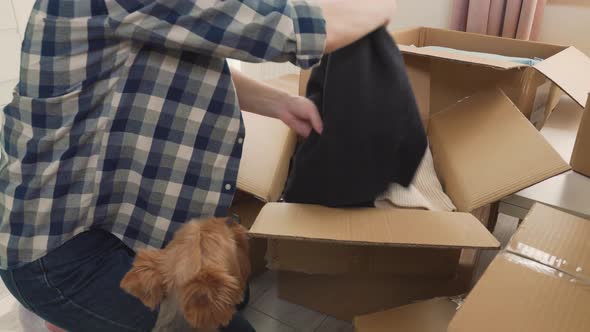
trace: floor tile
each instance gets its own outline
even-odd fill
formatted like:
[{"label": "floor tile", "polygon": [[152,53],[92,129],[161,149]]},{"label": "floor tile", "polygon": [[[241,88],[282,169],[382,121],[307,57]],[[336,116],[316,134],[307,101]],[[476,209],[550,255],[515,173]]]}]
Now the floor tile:
[{"label": "floor tile", "polygon": [[295,329],[273,318],[254,309],[250,308],[246,308],[243,312],[244,316],[256,330],[258,332],[295,332]]},{"label": "floor tile", "polygon": [[275,284],[271,289],[267,291],[256,301],[252,305],[253,308],[274,318],[286,324],[295,328],[299,331],[314,331],[322,322],[326,316],[317,312],[295,304],[279,299],[277,295],[277,288]]},{"label": "floor tile", "polygon": [[277,275],[275,271],[267,271],[253,279],[250,283],[250,303],[253,303],[261,297],[264,293],[272,288],[272,286],[276,284],[277,280]]},{"label": "floor tile", "polygon": [[327,317],[322,323],[316,330],[316,332],[353,332],[354,330],[352,323],[344,321],[339,320],[332,317]]}]

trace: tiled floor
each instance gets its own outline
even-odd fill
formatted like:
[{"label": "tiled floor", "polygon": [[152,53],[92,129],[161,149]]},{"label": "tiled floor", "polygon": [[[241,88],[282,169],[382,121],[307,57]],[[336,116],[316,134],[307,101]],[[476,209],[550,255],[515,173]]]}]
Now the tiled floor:
[{"label": "tiled floor", "polygon": [[[277,295],[276,276],[274,272],[267,272],[252,281],[251,290],[251,301],[249,307],[245,310],[244,314],[252,324],[258,332],[281,332],[304,331],[329,332],[353,332],[352,325],[321,314],[300,306],[278,299]],[[19,305],[0,282],[0,332],[38,332],[45,331],[42,321],[27,311]],[[501,214],[494,234],[504,246],[515,230],[518,220]],[[483,254],[477,269],[476,275],[481,275],[495,255],[496,251],[490,251]]]}]

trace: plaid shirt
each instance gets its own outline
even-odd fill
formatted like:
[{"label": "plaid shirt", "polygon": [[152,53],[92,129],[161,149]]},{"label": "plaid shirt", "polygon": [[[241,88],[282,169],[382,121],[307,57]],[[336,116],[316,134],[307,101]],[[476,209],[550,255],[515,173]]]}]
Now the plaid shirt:
[{"label": "plaid shirt", "polygon": [[131,248],[164,246],[183,223],[192,218],[226,215],[234,194],[244,133],[240,112],[226,57],[250,62],[289,61],[305,69],[319,62],[325,43],[325,24],[318,7],[302,0],[38,0],[31,14],[23,43],[20,79],[12,103],[5,107],[0,162],[0,268],[13,268],[37,259],[79,233],[94,228],[107,230],[119,237]]}]

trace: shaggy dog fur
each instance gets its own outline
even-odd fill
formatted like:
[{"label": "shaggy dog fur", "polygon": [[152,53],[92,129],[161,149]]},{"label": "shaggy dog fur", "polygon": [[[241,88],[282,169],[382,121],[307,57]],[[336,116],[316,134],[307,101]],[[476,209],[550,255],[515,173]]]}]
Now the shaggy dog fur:
[{"label": "shaggy dog fur", "polygon": [[194,220],[184,225],[175,235],[173,239],[164,249],[158,250],[152,249],[140,250],[137,254],[132,269],[126,274],[121,282],[121,288],[141,300],[145,305],[153,310],[160,308],[157,326],[154,330],[164,331],[185,330],[178,325],[188,325],[193,329],[200,331],[215,331],[218,327],[227,325],[236,311],[236,305],[242,301],[245,287],[250,273],[249,252],[247,230],[231,218],[214,218],[205,220]]}]

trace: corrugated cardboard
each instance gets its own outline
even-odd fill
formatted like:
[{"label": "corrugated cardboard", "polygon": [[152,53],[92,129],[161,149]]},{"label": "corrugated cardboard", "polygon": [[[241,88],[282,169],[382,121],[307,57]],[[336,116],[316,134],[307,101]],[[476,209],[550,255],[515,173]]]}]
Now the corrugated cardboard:
[{"label": "corrugated cardboard", "polygon": [[571,162],[574,171],[587,176],[590,177],[590,96],[589,96],[586,108],[582,117],[572,155]]},{"label": "corrugated cardboard", "polygon": [[550,177],[569,170],[569,166],[531,124],[522,115],[511,101],[498,88],[480,92],[457,103],[449,108],[431,116],[429,127],[430,144],[433,155],[435,167],[447,194],[460,211],[470,211],[500,199]]},{"label": "corrugated cardboard", "polygon": [[270,238],[268,256],[270,267],[277,270],[303,272],[309,274],[337,275],[346,274],[354,275],[359,274],[383,275],[400,277],[447,278],[452,277],[456,271],[460,253],[459,248],[498,248],[498,242],[473,215],[465,213],[433,213],[425,211],[383,209],[335,209],[310,205],[279,203],[269,203],[263,208],[250,232],[251,236]]},{"label": "corrugated cardboard", "polygon": [[[409,247],[386,247],[380,246],[346,245],[339,243],[334,243],[270,239],[267,254],[268,265],[269,269],[300,272],[310,274],[338,275],[347,273],[352,274],[385,274],[400,277],[416,277],[433,279],[450,278],[456,273],[462,251],[458,249],[426,248],[413,246]],[[470,213],[489,229],[489,219],[495,218],[493,206],[485,206]],[[467,250],[463,250],[464,255]]]},{"label": "corrugated cardboard", "polygon": [[413,90],[424,128],[427,129],[429,120],[430,110],[430,92],[431,76],[429,70],[429,59],[427,59],[416,57],[405,57],[404,60],[409,81]]},{"label": "corrugated cardboard", "polygon": [[449,323],[455,314],[457,309],[457,303],[447,298],[438,298],[430,300],[416,303],[385,311],[367,315],[355,317],[354,322],[355,332],[446,332]]},{"label": "corrugated cardboard", "polygon": [[300,272],[310,274],[338,275],[343,274],[385,274],[403,277],[444,278],[451,278],[455,274],[461,253],[461,249],[440,249],[409,247],[391,247],[348,245],[292,240],[269,240],[268,257],[269,267],[274,270],[280,270]]},{"label": "corrugated cardboard", "polygon": [[375,246],[450,248],[497,248],[499,243],[474,216],[467,213],[440,212],[436,213],[418,210],[361,208],[357,209],[341,209],[329,208],[313,205],[281,203],[268,203],[262,210],[250,231],[251,236],[279,239]]},{"label": "corrugated cardboard", "polygon": [[[278,200],[282,193],[288,175],[289,161],[294,151],[297,140],[297,134],[279,120],[270,118],[247,112],[242,112],[246,133],[241,161],[237,181],[237,188],[253,195],[266,202]],[[276,87],[297,95],[299,75],[288,75],[265,82]]]},{"label": "corrugated cardboard", "polygon": [[465,294],[471,286],[471,280],[476,262],[478,257],[469,253],[461,256],[460,265],[454,278],[444,279],[403,278],[393,276],[368,274],[360,275],[343,274],[338,276],[328,275],[312,275],[300,273],[278,271],[278,294],[281,299],[304,306],[333,317],[343,320],[351,321],[355,316],[372,313],[415,302],[441,296],[455,296]]},{"label": "corrugated cardboard", "polygon": [[590,221],[541,205],[536,204],[532,209],[505,249],[497,256],[469,295],[449,326],[449,332],[478,331],[508,331],[537,332],[562,331],[575,332],[588,331],[590,327],[590,272]]},{"label": "corrugated cardboard", "polygon": [[282,299],[311,309],[341,320],[352,321],[354,317],[389,309],[400,306],[441,296],[455,296],[468,291],[458,279],[433,279],[399,278],[375,275],[358,276],[344,275],[337,276],[313,275],[291,272],[280,271],[278,275],[278,296]]},{"label": "corrugated cardboard", "polygon": [[[242,225],[248,229],[250,229],[263,206],[264,206],[264,203],[250,195],[238,191],[230,209],[230,213],[238,216]],[[251,277],[254,277],[266,271],[266,265],[267,240],[262,238],[250,238],[249,242],[250,246]]]},{"label": "corrugated cardboard", "polygon": [[[585,106],[587,92],[590,88],[590,77],[584,73],[590,72],[590,59],[577,49],[570,47],[462,32],[428,28],[415,28],[409,30],[394,32],[393,35],[406,59],[417,57],[433,60],[430,67],[425,66],[432,74],[430,113],[435,113],[464,97],[471,95],[476,91],[487,88],[500,87],[529,119],[534,118],[537,122],[544,123],[544,118],[556,105],[559,99],[558,89],[552,88],[551,81],[582,106]],[[423,49],[424,46],[440,46],[463,50],[529,58],[540,58],[545,60],[534,66],[530,66],[504,61],[448,52],[439,50]]]}]

